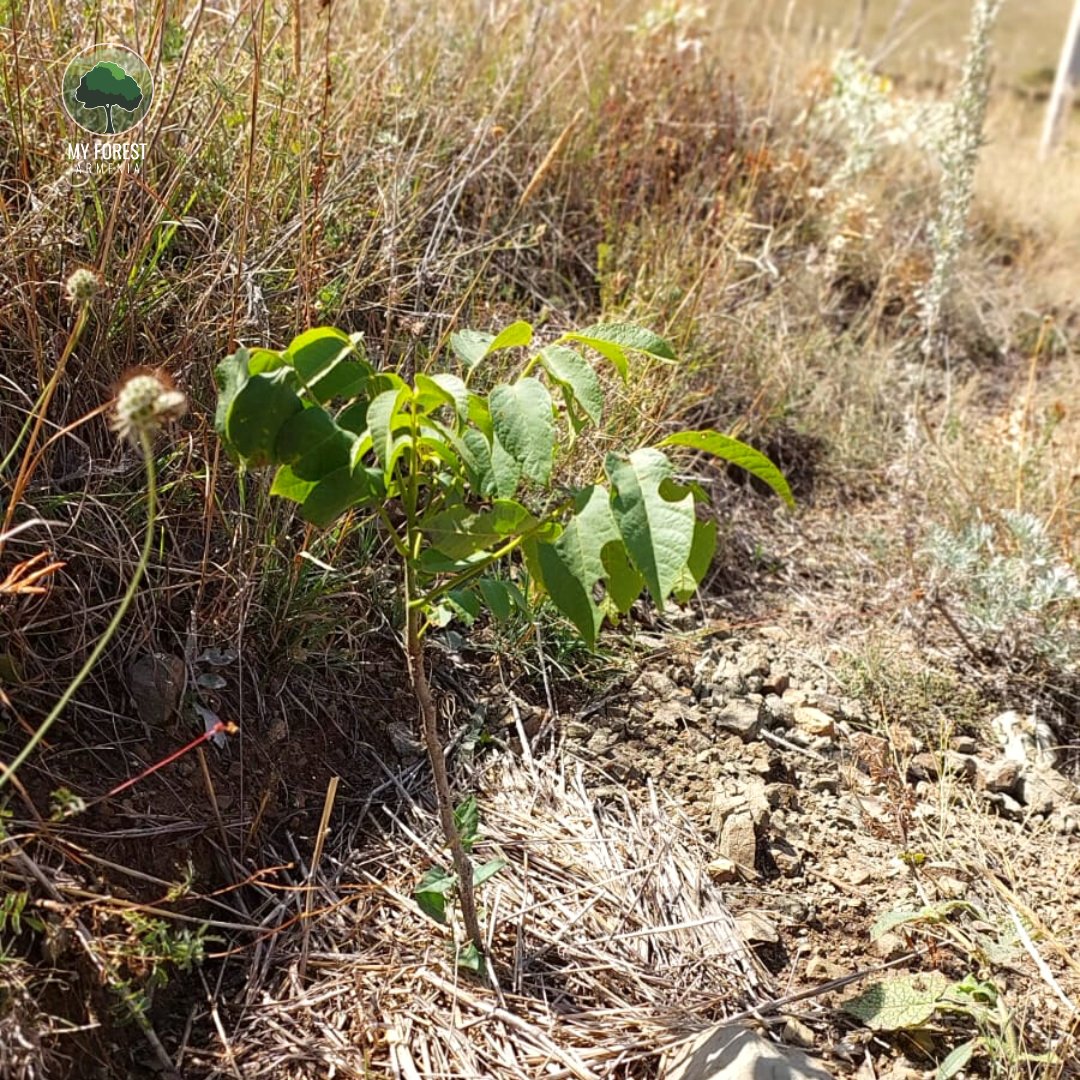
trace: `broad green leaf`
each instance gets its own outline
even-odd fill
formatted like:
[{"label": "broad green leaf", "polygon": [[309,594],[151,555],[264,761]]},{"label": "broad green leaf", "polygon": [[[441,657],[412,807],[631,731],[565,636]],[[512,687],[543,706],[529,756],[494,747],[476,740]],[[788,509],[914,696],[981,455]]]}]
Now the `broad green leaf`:
[{"label": "broad green leaf", "polygon": [[422,911],[437,922],[446,924],[446,914],[447,894],[452,891],[456,883],[456,877],[437,866],[433,866],[423,876],[414,893],[418,905]]},{"label": "broad green leaf", "polygon": [[455,615],[469,627],[481,613],[480,600],[470,588],[450,590],[444,597],[444,601],[452,608]]},{"label": "broad green leaf", "polygon": [[939,972],[926,972],[910,975],[892,976],[870,984],[862,993],[842,1003],[842,1010],[857,1018],[874,1031],[896,1031],[923,1027],[937,1012],[950,984],[948,979]]},{"label": "broad green leaf", "polygon": [[606,543],[600,555],[606,572],[607,597],[617,614],[625,614],[640,595],[645,582],[643,576],[632,564],[624,543],[620,540]]},{"label": "broad green leaf", "polygon": [[520,465],[525,475],[540,484],[546,484],[551,476],[555,436],[551,397],[546,387],[534,377],[524,377],[511,384],[499,384],[491,392],[488,398],[495,432],[500,443]]},{"label": "broad green leaf", "polygon": [[587,345],[603,355],[615,368],[624,383],[628,382],[629,366],[629,360],[625,350],[621,345],[598,338],[588,338],[581,334],[569,333],[563,336],[568,340],[579,342]]},{"label": "broad green leaf", "polygon": [[290,384],[296,378],[290,370],[284,368],[272,373],[255,376],[249,379],[236,394],[227,412],[225,437],[238,454],[252,467],[274,463],[275,445],[278,434],[287,420],[302,409],[302,403]]},{"label": "broad green leaf", "polygon": [[632,324],[620,323],[596,324],[582,331],[575,336],[590,343],[601,342],[612,344],[634,351],[643,353],[662,360],[675,361],[676,356],[670,344],[664,339],[650,330]]},{"label": "broad green leaf", "polygon": [[491,466],[494,491],[498,496],[508,498],[512,497],[516,491],[520,481],[522,471],[519,463],[506,449],[497,436],[493,436],[491,451]]},{"label": "broad green leaf", "polygon": [[463,381],[453,374],[440,373],[433,376],[418,374],[415,381],[417,402],[424,411],[431,411],[445,405],[453,409],[458,417],[463,420],[467,418],[470,394]]},{"label": "broad green leaf", "polygon": [[486,606],[496,620],[501,621],[508,619],[513,609],[513,605],[510,592],[506,584],[499,580],[491,578],[482,578],[476,583],[482,595]]},{"label": "broad green leaf", "polygon": [[286,358],[282,352],[263,348],[255,348],[249,353],[248,372],[252,375],[271,372],[278,369],[286,364]]},{"label": "broad green leaf", "polygon": [[302,381],[318,402],[323,403],[335,398],[349,398],[360,392],[373,373],[371,365],[359,357],[353,340],[342,331],[326,326],[306,331],[294,339],[285,351],[285,359],[293,365]]},{"label": "broad green leaf", "polygon": [[471,370],[483,359],[487,352],[489,347],[495,339],[494,335],[473,330],[465,329],[452,334],[450,340],[450,347],[466,368]]},{"label": "broad green leaf", "polygon": [[479,839],[479,808],[475,795],[470,795],[454,808],[454,821],[463,846],[467,852],[471,852],[473,846]]},{"label": "broad green leaf", "polygon": [[741,467],[768,485],[790,506],[795,507],[794,499],[789,486],[783,475],[767,456],[744,443],[713,430],[677,432],[663,439],[657,446],[683,446],[711,454]]},{"label": "broad green leaf", "polygon": [[487,347],[486,354],[512,347],[526,346],[531,343],[533,335],[533,327],[526,321],[516,321],[501,331]]},{"label": "broad green leaf", "polygon": [[367,415],[369,400],[361,399],[341,410],[336,417],[336,422],[339,427],[358,435],[364,433],[367,428]]},{"label": "broad green leaf", "polygon": [[496,499],[490,510],[477,513],[459,505],[433,515],[422,522],[422,531],[433,547],[452,558],[463,559],[481,550],[496,546],[512,536],[528,531],[538,523],[524,506],[511,500]]},{"label": "broad green leaf", "polygon": [[287,465],[283,465],[276,471],[269,494],[282,497],[298,503],[304,502],[316,485],[315,481],[301,480]]},{"label": "broad green leaf", "polygon": [[402,407],[409,395],[408,387],[402,387],[386,390],[376,396],[369,404],[367,414],[368,428],[371,434],[374,453],[383,467],[385,479],[389,479],[393,467],[396,424]]},{"label": "broad green leaf", "polygon": [[355,437],[337,426],[333,418],[319,406],[312,406],[290,417],[279,431],[275,445],[275,460],[290,467],[295,476],[302,480],[317,481],[336,469],[348,466]]},{"label": "broad green leaf", "polygon": [[[459,452],[469,474],[470,484],[478,494],[485,497],[495,492],[495,479],[492,469],[492,448],[487,438],[479,431],[474,428],[467,428],[461,436],[462,447]],[[513,490],[506,494],[513,495]]]},{"label": "broad green leaf", "polygon": [[228,413],[236,396],[249,379],[249,351],[241,347],[218,364],[215,370],[214,378],[218,393],[218,398],[215,416],[215,430],[225,439]]},{"label": "broad green leaf", "polygon": [[576,512],[555,542],[537,544],[536,554],[541,580],[553,603],[576,627],[589,648],[593,648],[603,615],[593,596],[594,587],[609,573],[602,557],[605,546],[614,543],[621,546],[622,540],[613,518],[609,493],[604,487],[598,485],[581,492],[576,501]]},{"label": "broad green leaf", "polygon": [[975,1051],[982,1043],[982,1039],[978,1037],[956,1046],[940,1064],[935,1074],[935,1080],[949,1080],[967,1066]]},{"label": "broad green leaf", "polygon": [[302,503],[300,513],[305,520],[319,527],[327,527],[338,517],[350,509],[363,506],[372,506],[381,503],[386,491],[380,470],[359,468],[355,470],[345,467],[336,470],[319,481]]},{"label": "broad green leaf", "polygon": [[684,572],[675,586],[674,593],[676,601],[681,604],[686,603],[694,594],[710,568],[717,545],[718,527],[716,522],[698,518],[696,522],[691,550]]},{"label": "broad green leaf", "polygon": [[473,881],[474,887],[478,887],[495,875],[508,865],[508,861],[504,858],[495,858],[474,868],[473,875]]},{"label": "broad green leaf", "polygon": [[590,364],[575,350],[562,346],[552,345],[540,351],[541,362],[552,379],[571,394],[574,400],[594,424],[600,423],[603,405],[603,396],[598,377]]},{"label": "broad green leaf", "polygon": [[660,487],[671,480],[673,469],[665,454],[653,448],[642,448],[627,456],[611,453],[605,460],[605,470],[615,490],[611,509],[620,534],[635,565],[643,575],[654,602],[660,609],[680,579],[692,549],[696,518],[692,493],[687,492],[677,500],[666,499]]}]

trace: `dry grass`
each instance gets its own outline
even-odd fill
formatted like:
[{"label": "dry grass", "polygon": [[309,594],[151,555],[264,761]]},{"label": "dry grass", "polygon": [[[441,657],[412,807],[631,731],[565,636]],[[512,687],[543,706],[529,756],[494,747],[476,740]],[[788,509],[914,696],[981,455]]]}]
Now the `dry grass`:
[{"label": "dry grass", "polygon": [[[703,13],[630,1],[600,4],[240,4],[199,7],[177,24],[165,8],[103,3],[96,21],[67,4],[6,5],[0,36],[0,460],[29,419],[43,426],[0,475],[0,501],[13,526],[0,540],[0,580],[47,563],[44,594],[0,588],[0,706],[8,761],[105,627],[139,550],[145,497],[138,458],[112,438],[99,411],[122,372],[137,363],[167,368],[193,400],[179,440],[160,444],[161,526],[138,607],[44,750],[22,771],[10,829],[49,875],[70,874],[91,897],[34,895],[67,931],[86,909],[91,946],[56,963],[71,988],[52,987],[41,971],[8,965],[12,1031],[39,1007],[42,1033],[108,1013],[107,995],[81,991],[77,973],[94,974],[95,940],[128,950],[116,977],[145,979],[138,936],[99,915],[110,894],[135,891],[134,902],[261,928],[267,936],[201,985],[195,975],[157,994],[155,1018],[179,1001],[198,1030],[169,1053],[226,1075],[323,1075],[331,1063],[348,1074],[391,1062],[407,1077],[406,1043],[419,1069],[530,1076],[553,1042],[578,1070],[633,1074],[676,1026],[673,1007],[717,1017],[756,990],[751,979],[711,998],[701,979],[725,977],[729,942],[698,974],[680,966],[706,939],[686,922],[723,916],[718,906],[660,915],[660,894],[618,892],[611,881],[633,882],[658,828],[655,807],[594,820],[579,788],[545,771],[534,794],[551,834],[537,862],[518,771],[490,777],[488,832],[520,868],[495,887],[501,954],[533,958],[502,982],[520,1029],[453,982],[452,965],[405,895],[428,841],[409,838],[401,820],[350,862],[343,843],[309,932],[309,983],[296,978],[303,883],[277,891],[258,876],[280,859],[304,861],[294,835],[312,826],[329,774],[343,775],[342,805],[356,811],[382,782],[388,724],[411,718],[376,532],[360,521],[316,535],[223,459],[211,427],[213,365],[236,343],[280,342],[314,322],[361,330],[377,362],[405,369],[441,364],[449,331],[528,317],[545,332],[605,315],[632,316],[671,335],[685,359],[681,369],[653,368],[617,400],[594,449],[690,419],[757,440],[791,475],[810,525],[775,525],[754,512],[731,513],[732,561],[759,544],[788,544],[849,584],[844,619],[877,587],[869,608],[897,619],[912,546],[927,525],[1015,505],[1047,520],[1065,559],[1078,558],[1075,261],[1068,243],[1076,208],[1056,194],[1076,173],[1068,153],[1044,169],[1029,161],[1037,116],[1005,92],[996,99],[975,234],[952,319],[953,364],[925,370],[916,356],[918,290],[930,265],[925,232],[935,177],[905,148],[888,152],[851,188],[829,187],[844,150],[806,119],[827,89],[832,43],[785,19],[786,5],[707,4]],[[126,689],[129,663],[152,648],[185,658],[191,672],[205,648],[232,649],[225,687],[207,699],[245,732],[228,754],[156,776],[130,798],[48,831],[48,794],[61,786],[90,799],[190,737],[190,721],[149,733],[133,720]],[[57,94],[66,59],[97,32],[126,40],[154,59],[162,95],[146,131],[150,161],[139,176],[70,178],[62,150],[71,133]],[[62,281],[85,264],[104,281],[80,337]],[[43,1040],[105,1061],[112,1041],[142,1044],[107,1027]],[[559,979],[593,1011],[548,1032]],[[567,840],[605,833],[617,870],[599,868]],[[1042,56],[1055,16],[1050,4],[1022,23],[1034,56]],[[684,927],[667,937],[606,940],[608,923]],[[476,1021],[447,1043],[437,1024],[453,1010]],[[666,866],[687,875],[699,854],[691,836]],[[195,876],[188,901],[166,899],[189,859]],[[888,61],[924,77],[913,39]],[[817,551],[813,522],[845,521]],[[22,1074],[44,1076],[33,1034]],[[47,410],[40,397],[72,343]],[[799,601],[819,613],[831,603],[811,588]],[[742,493],[717,486],[722,516]],[[12,475],[33,460],[17,500]]]}]

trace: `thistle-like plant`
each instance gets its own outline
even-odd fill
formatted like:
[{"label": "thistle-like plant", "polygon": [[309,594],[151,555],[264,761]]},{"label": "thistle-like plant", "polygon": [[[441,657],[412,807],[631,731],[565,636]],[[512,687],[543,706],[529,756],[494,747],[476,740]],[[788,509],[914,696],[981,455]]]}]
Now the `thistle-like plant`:
[{"label": "thistle-like plant", "polygon": [[[605,394],[589,356],[603,357],[625,381],[636,358],[669,363],[676,359],[669,344],[650,331],[624,324],[597,325],[536,348],[530,324],[517,321],[496,335],[464,330],[450,338],[457,370],[417,374],[411,384],[390,370],[375,370],[358,337],[329,327],[305,331],[284,350],[240,348],[219,365],[216,427],[234,456],[245,466],[276,466],[270,493],[295,501],[304,520],[324,528],[349,511],[362,511],[379,520],[399,560],[405,616],[405,652],[434,778],[440,822],[452,854],[462,916],[472,948],[484,947],[472,890],[475,876],[455,815],[424,657],[425,634],[458,612],[488,608],[495,615],[546,594],[592,648],[604,619],[624,615],[644,589],[656,605],[689,598],[708,569],[716,544],[716,525],[697,518],[696,505],[707,498],[699,486],[679,484],[665,449],[681,447],[710,453],[743,466],[791,502],[789,487],[775,465],[751,447],[714,431],[682,431],[653,446],[606,455],[603,478],[568,493],[551,483],[559,445],[572,455],[575,435],[602,419]],[[493,357],[512,349],[521,357],[516,377],[479,391]],[[515,572],[494,577],[495,567],[513,561]],[[513,367],[503,356],[499,371]]]}]

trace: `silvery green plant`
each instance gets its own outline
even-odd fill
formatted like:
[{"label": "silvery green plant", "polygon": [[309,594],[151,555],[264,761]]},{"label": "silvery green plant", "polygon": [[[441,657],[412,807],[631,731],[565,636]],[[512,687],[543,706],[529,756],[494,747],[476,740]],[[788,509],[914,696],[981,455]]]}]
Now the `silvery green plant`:
[{"label": "silvery green plant", "polygon": [[989,92],[989,67],[990,37],[1003,0],[975,0],[972,9],[967,51],[959,87],[951,104],[948,123],[940,148],[941,174],[937,213],[929,232],[934,259],[931,275],[920,296],[920,314],[923,332],[922,352],[928,357],[935,345],[942,311],[952,289],[956,262],[967,240],[968,218],[974,195],[975,174],[982,145],[985,116]]},{"label": "silvery green plant", "polygon": [[[298,503],[300,516],[317,527],[330,527],[346,513],[361,512],[379,523],[396,555],[403,601],[405,654],[433,776],[441,825],[453,858],[453,875],[441,871],[439,889],[455,886],[472,956],[484,949],[472,888],[487,871],[470,863],[468,838],[456,818],[425,660],[426,633],[457,613],[488,609],[496,618],[547,595],[591,649],[604,622],[625,614],[644,591],[661,608],[670,597],[688,600],[707,571],[717,543],[717,525],[697,517],[697,505],[707,497],[699,486],[679,484],[667,450],[701,451],[741,465],[791,503],[787,482],[769,459],[743,443],[714,431],[677,431],[653,446],[606,454],[602,476],[570,492],[552,483],[558,446],[568,458],[582,429],[602,422],[605,395],[593,359],[609,362],[625,383],[638,363],[673,363],[671,345],[650,331],[626,324],[600,324],[537,346],[532,326],[519,320],[496,335],[463,329],[450,337],[455,362],[446,370],[417,374],[411,382],[370,362],[359,337],[328,327],[307,330],[283,350],[240,348],[219,365],[216,425],[229,451],[244,467],[274,466],[271,493]],[[423,891],[429,902],[434,886],[427,879]]]},{"label": "silvery green plant", "polygon": [[917,102],[895,95],[890,79],[875,72],[867,58],[851,50],[843,50],[833,60],[830,95],[816,106],[814,114],[815,126],[821,134],[834,138],[845,153],[843,161],[830,179],[830,186],[841,187],[858,180],[877,163],[886,148],[903,144],[913,145],[936,156],[939,152],[948,116],[939,102]]},{"label": "silvery green plant", "polygon": [[1063,669],[1075,664],[1080,653],[1080,583],[1074,570],[1057,553],[1043,523],[1032,514],[1002,510],[999,531],[981,517],[955,533],[939,525],[930,529],[924,551],[931,561],[931,581],[957,601],[963,626],[978,642],[1012,656],[1035,655]]}]

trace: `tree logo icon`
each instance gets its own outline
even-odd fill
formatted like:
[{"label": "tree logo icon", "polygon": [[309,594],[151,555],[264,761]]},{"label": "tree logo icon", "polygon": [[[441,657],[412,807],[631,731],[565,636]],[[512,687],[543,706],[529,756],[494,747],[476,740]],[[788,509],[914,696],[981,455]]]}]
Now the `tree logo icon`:
[{"label": "tree logo icon", "polygon": [[68,65],[63,78],[63,102],[68,115],[78,126],[95,135],[115,136],[123,134],[141,122],[151,107],[154,91],[152,75],[143,59],[125,46],[110,44],[93,46],[80,52]]}]

